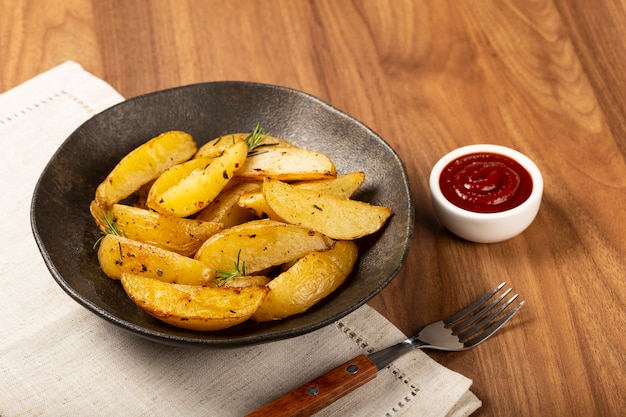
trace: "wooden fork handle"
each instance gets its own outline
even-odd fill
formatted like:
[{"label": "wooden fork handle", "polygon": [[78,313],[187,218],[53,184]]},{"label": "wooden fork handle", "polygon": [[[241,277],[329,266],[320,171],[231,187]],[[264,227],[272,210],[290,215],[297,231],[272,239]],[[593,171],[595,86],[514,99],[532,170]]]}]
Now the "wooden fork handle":
[{"label": "wooden fork handle", "polygon": [[289,393],[267,404],[245,417],[252,417],[271,416],[278,417],[309,416],[323,409],[345,395],[375,378],[377,371],[376,366],[366,355],[362,354],[320,376]]}]

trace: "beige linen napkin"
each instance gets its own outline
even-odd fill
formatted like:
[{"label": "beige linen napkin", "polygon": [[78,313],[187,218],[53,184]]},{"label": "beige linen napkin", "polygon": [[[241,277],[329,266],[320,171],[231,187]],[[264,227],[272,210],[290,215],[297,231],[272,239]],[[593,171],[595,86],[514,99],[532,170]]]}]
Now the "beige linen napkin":
[{"label": "beige linen napkin", "polygon": [[[111,87],[73,62],[67,62],[5,93],[0,96],[0,165],[1,225],[0,276],[3,297],[0,307],[0,415],[4,417],[23,416],[173,416],[241,416],[357,354],[380,349],[404,338],[404,334],[367,305],[330,326],[300,337],[251,347],[208,349],[181,348],[158,344],[132,335],[97,317],[74,302],[55,282],[44,265],[31,233],[29,211],[33,188],[46,163],[65,138],[83,122],[98,112],[124,99]],[[318,414],[324,416],[468,416],[482,404],[469,390],[470,380],[437,364],[420,350],[400,359],[383,371],[372,381]]]}]

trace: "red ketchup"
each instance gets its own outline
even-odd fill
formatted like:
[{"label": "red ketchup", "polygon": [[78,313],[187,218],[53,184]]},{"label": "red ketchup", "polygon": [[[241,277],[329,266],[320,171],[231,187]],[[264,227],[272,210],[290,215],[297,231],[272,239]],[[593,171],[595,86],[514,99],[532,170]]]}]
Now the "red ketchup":
[{"label": "red ketchup", "polygon": [[450,162],[441,173],[439,180],[440,189],[448,201],[461,208],[469,211],[481,213],[493,213],[505,211],[516,207],[526,201],[532,192],[533,184],[532,179],[528,171],[517,162],[509,157],[500,154],[485,152],[464,155]]}]

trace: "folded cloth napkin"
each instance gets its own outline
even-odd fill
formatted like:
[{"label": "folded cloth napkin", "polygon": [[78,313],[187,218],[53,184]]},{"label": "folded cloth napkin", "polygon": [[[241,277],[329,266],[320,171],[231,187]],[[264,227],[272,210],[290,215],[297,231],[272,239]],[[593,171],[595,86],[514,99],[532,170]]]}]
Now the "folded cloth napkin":
[{"label": "folded cloth napkin", "polygon": [[[64,293],[50,275],[38,251],[30,229],[29,209],[33,188],[43,168],[60,144],[80,124],[98,112],[124,99],[114,89],[73,62],[66,62],[0,95],[0,138],[3,148],[0,158],[1,230],[0,273],[3,297],[0,307],[0,416],[104,416],[117,415],[140,416],[242,416],[358,354],[383,348],[405,337],[396,327],[367,305],[327,327],[303,336],[256,346],[217,349],[183,348],[160,344],[131,335],[85,310]],[[319,416],[468,416],[482,404],[469,390],[471,380],[439,365],[420,350],[403,357],[383,371],[372,381],[320,412]]]}]

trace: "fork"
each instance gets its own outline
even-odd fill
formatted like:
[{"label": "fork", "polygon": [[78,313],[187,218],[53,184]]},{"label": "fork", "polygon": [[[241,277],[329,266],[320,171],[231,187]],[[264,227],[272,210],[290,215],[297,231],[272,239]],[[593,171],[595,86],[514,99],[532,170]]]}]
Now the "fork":
[{"label": "fork", "polygon": [[491,291],[458,312],[442,320],[429,324],[415,335],[401,342],[369,355],[362,354],[339,366],[247,415],[246,417],[275,416],[308,416],[320,410],[373,379],[379,371],[385,368],[401,356],[415,349],[430,349],[448,351],[461,351],[469,349],[483,342],[491,336],[518,312],[526,301],[522,301],[507,310],[518,297],[518,293],[513,295],[507,300],[503,300],[512,292],[511,287],[493,300],[491,299],[507,284],[503,282]]}]

